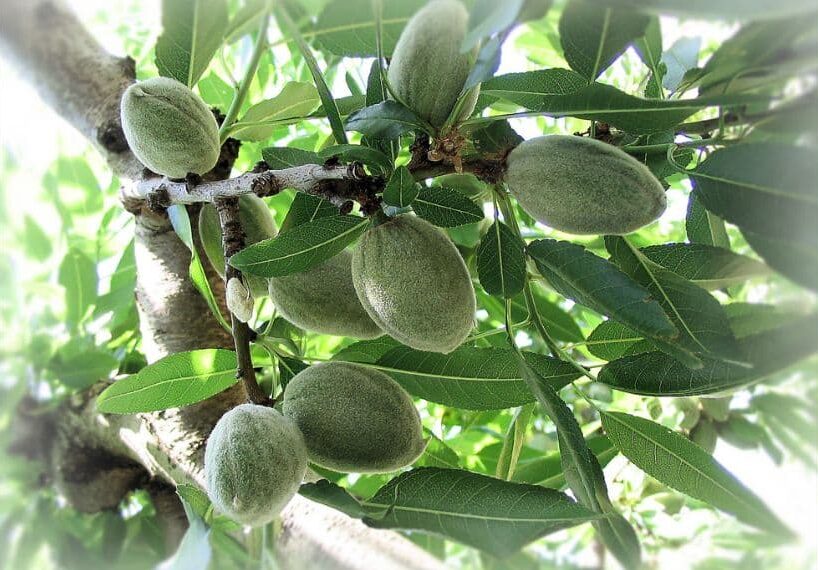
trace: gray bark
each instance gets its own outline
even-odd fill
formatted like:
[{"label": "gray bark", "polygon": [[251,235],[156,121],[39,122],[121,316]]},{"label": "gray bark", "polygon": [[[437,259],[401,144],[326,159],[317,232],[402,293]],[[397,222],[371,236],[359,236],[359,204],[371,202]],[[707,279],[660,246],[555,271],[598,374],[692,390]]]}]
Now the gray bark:
[{"label": "gray bark", "polygon": [[[181,409],[135,416],[104,416],[95,412],[94,400],[104,384],[76,396],[49,417],[22,414],[17,431],[19,448],[37,447],[36,458],[50,465],[57,486],[76,508],[89,512],[114,508],[128,491],[145,482],[154,499],[170,542],[176,543],[185,524],[168,486],[188,481],[203,487],[202,461],[205,439],[221,414],[245,399],[239,386],[200,404]],[[32,81],[45,101],[98,148],[117,175],[138,185],[144,170],[127,147],[119,120],[119,96],[134,79],[133,61],[107,54],[61,0],[0,0],[0,50]],[[148,210],[144,203],[124,201],[136,218],[137,299],[144,350],[150,362],[172,353],[206,347],[228,347],[232,344],[188,279],[189,251],[176,237],[166,217]],[[335,511],[297,496],[282,513],[283,531],[277,551],[284,568],[399,569],[443,568],[439,561],[398,534],[370,528]]]}]

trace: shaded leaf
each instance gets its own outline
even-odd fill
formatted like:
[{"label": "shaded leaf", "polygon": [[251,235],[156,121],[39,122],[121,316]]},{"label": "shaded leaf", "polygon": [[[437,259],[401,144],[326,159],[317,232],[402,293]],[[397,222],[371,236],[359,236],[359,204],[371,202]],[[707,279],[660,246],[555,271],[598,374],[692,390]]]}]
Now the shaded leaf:
[{"label": "shaded leaf", "polygon": [[362,133],[366,136],[385,139],[395,139],[407,133],[415,131],[425,132],[428,130],[425,122],[412,111],[398,102],[387,100],[364,108],[354,113],[347,120],[346,129]]},{"label": "shaded leaf", "polygon": [[316,219],[293,228],[272,239],[263,241],[246,248],[230,258],[229,263],[243,272],[264,277],[281,277],[304,271],[332,258],[351,244],[365,231],[369,224],[369,219],[342,215]]},{"label": "shaded leaf", "polygon": [[439,227],[455,227],[481,221],[485,218],[482,209],[467,197],[452,189],[442,186],[435,186],[427,187],[423,186],[413,203],[412,207],[419,217]]},{"label": "shaded leaf", "polygon": [[188,405],[202,401],[223,391],[236,383],[236,357],[234,352],[220,349],[205,349],[170,355],[144,368],[138,373],[117,381],[105,390],[97,399],[97,410],[102,413],[130,414],[156,411]]},{"label": "shaded leaf", "polygon": [[64,360],[54,367],[54,371],[61,383],[76,390],[83,390],[102,380],[109,378],[119,367],[119,362],[113,355],[101,350],[91,350],[82,352]]},{"label": "shaded leaf", "polygon": [[510,125],[507,121],[496,121],[480,129],[475,130],[471,135],[472,141],[478,151],[483,155],[494,155],[500,157],[504,157],[524,140]]},{"label": "shaded leaf", "polygon": [[[627,94],[611,86],[598,83],[589,84],[583,76],[571,70],[559,69],[535,71],[502,75],[485,82],[481,91],[482,95],[503,99],[535,112],[554,117],[569,116],[582,119],[602,121],[622,130],[635,133],[650,133],[671,129],[701,109],[713,106],[724,106],[752,102],[759,97],[732,95],[669,100],[643,99]],[[474,124],[495,119],[485,118],[472,120]]]},{"label": "shaded leaf", "polygon": [[765,276],[770,273],[769,268],[760,262],[727,249],[698,244],[689,244],[675,243],[647,247],[640,250],[649,260],[706,289],[719,289],[742,283],[754,277]]},{"label": "shaded leaf", "polygon": [[683,37],[676,40],[672,46],[662,55],[662,62],[665,66],[666,72],[662,81],[664,87],[670,91],[675,91],[682,82],[684,76],[687,71],[697,66],[701,39],[697,37],[692,38],[688,37]]},{"label": "shaded leaf", "polygon": [[[377,55],[375,20],[371,0],[346,0],[342,2],[329,2],[319,17],[314,27],[305,32],[305,37],[313,37],[321,49],[340,56],[373,57]],[[390,57],[400,35],[411,16],[425,4],[425,0],[403,0],[399,2],[383,2],[382,23],[382,39],[384,55]]]},{"label": "shaded leaf", "polygon": [[774,534],[790,537],[792,533],[759,498],[744,486],[705,451],[685,437],[649,420],[622,413],[602,412],[603,426],[609,438],[625,456],[641,469],[664,484],[734,515],[741,521]]},{"label": "shaded leaf", "polygon": [[790,321],[782,326],[745,337],[739,341],[740,348],[746,355],[751,367],[740,366],[716,360],[705,359],[703,369],[693,371],[662,352],[651,352],[622,358],[608,363],[599,373],[598,381],[616,389],[638,394],[656,396],[680,396],[709,395],[727,392],[750,385],[785,369],[818,352],[818,329],[815,325],[816,316],[812,316]]},{"label": "shaded leaf", "polygon": [[638,538],[633,528],[615,509],[609,499],[606,482],[600,465],[596,457],[590,450],[579,425],[572,412],[550,384],[522,359],[519,359],[521,372],[526,383],[536,397],[540,405],[555,425],[557,430],[562,470],[568,485],[581,504],[598,513],[606,513],[606,518],[594,522],[594,526],[604,544],[625,568],[639,568],[641,559],[641,549]]},{"label": "shaded leaf", "polygon": [[655,344],[624,325],[613,320],[608,320],[597,326],[588,337],[586,345],[589,352],[600,359],[610,361],[634,354],[639,354],[655,350]]},{"label": "shaded leaf", "polygon": [[339,213],[339,209],[330,202],[319,197],[300,192],[297,192],[294,198],[287,215],[284,220],[281,227],[281,232],[283,233],[295,227],[318,219],[337,216]]},{"label": "shaded leaf", "polygon": [[269,147],[262,150],[262,157],[272,170],[277,170],[312,164],[323,165],[323,161],[318,153],[291,147]]},{"label": "shaded leaf", "polygon": [[694,190],[690,194],[686,219],[686,233],[690,242],[730,249],[730,241],[724,221],[716,215],[709,211],[702,205],[701,200],[697,197],[698,193]]},{"label": "shaded leaf", "polygon": [[487,293],[505,298],[510,298],[522,292],[527,275],[525,244],[516,233],[511,230],[508,226],[498,220],[489,229],[483,238],[477,252],[477,269],[480,282]]},{"label": "shaded leaf", "polygon": [[394,171],[387,184],[383,193],[383,200],[388,205],[400,208],[405,208],[411,205],[419,193],[420,188],[409,170],[405,166],[401,166]]},{"label": "shaded leaf", "polygon": [[773,3],[766,0],[743,0],[739,10],[736,5],[726,2],[714,2],[710,0],[601,0],[606,4],[619,7],[645,11],[659,15],[672,15],[699,18],[711,18],[729,20],[757,20],[769,18],[773,19],[815,11],[815,7],[800,0],[785,0]]},{"label": "shaded leaf", "polygon": [[708,355],[712,358],[719,358],[737,363],[746,362],[737,344],[721,304],[706,291],[674,273],[654,263],[622,237],[606,236],[605,243],[614,260],[625,273],[645,287],[661,306],[681,334],[670,344],[659,338],[657,347],[682,360],[685,364],[694,368],[701,368],[701,361],[694,355]]},{"label": "shaded leaf", "polygon": [[622,54],[631,42],[644,35],[651,18],[628,10],[613,9],[609,7],[600,8],[598,4],[584,0],[571,0],[563,12],[559,24],[559,32],[565,58],[571,67],[590,81],[594,80]]},{"label": "shaded leaf", "polygon": [[482,40],[489,38],[514,24],[526,0],[508,0],[504,2],[497,2],[493,0],[477,0],[471,10],[469,16],[468,30],[460,50],[465,53],[481,44]]},{"label": "shaded leaf", "polygon": [[[503,348],[461,348],[447,355],[418,351],[405,347],[396,347],[378,359],[377,368],[387,373],[413,395],[426,400],[463,409],[486,410],[511,408],[532,402],[534,398],[523,382],[515,354],[512,350]],[[525,353],[526,360],[544,379],[558,389],[579,377],[579,373],[570,365],[555,359],[533,353]]]},{"label": "shaded leaf", "polygon": [[551,240],[538,240],[528,245],[528,251],[541,273],[560,294],[622,323],[647,336],[669,339],[673,338],[679,333],[660,305],[652,298],[647,289],[629,277],[612,263],[591,253],[581,246],[566,242]]},{"label": "shaded leaf", "polygon": [[368,166],[376,168],[382,172],[387,173],[391,172],[393,165],[392,159],[379,150],[364,146],[349,144],[343,144],[330,147],[323,149],[320,154],[321,158],[325,160],[336,157],[345,162],[360,162]]},{"label": "shaded leaf", "polygon": [[378,528],[409,529],[438,534],[501,557],[509,556],[536,539],[558,530],[587,522],[596,518],[591,511],[575,503],[565,495],[552,489],[504,481],[462,470],[431,468],[420,468],[398,475],[363,504],[368,509],[386,511],[382,517],[364,519],[368,525]]}]

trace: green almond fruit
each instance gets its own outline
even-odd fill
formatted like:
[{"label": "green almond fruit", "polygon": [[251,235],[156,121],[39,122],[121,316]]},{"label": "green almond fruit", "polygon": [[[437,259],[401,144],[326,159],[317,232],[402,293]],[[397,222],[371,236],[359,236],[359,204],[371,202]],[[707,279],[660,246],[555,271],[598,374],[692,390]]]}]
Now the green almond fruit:
[{"label": "green almond fruit", "polygon": [[190,173],[202,175],[213,169],[220,156],[219,128],[213,115],[201,98],[180,82],[166,77],[156,77],[132,85],[124,92],[121,102],[121,122],[126,139],[135,156],[152,171],[176,179],[184,178]]},{"label": "green almond fruit", "polygon": [[476,308],[475,294],[470,275],[462,258],[449,238],[430,223],[410,215],[403,215],[392,219],[370,230],[363,236],[357,249],[353,252],[352,271],[354,286],[364,308],[377,325],[393,338],[410,347],[420,350],[442,353],[452,352],[465,341],[473,327]]},{"label": "green almond fruit", "polygon": [[314,365],[297,374],[287,385],[284,396],[283,413],[295,423],[303,434],[310,461],[320,466],[340,472],[377,473],[394,471],[413,463],[425,450],[421,421],[412,399],[399,384],[383,373],[357,364],[344,362],[330,362]]},{"label": "green almond fruit", "polygon": [[274,409],[252,404],[243,404],[227,412],[218,422],[207,440],[204,466],[208,496],[218,510],[239,523],[252,526],[262,526],[274,520],[298,490],[306,471],[307,453],[303,437],[293,422]]},{"label": "green almond fruit", "polygon": [[[461,54],[461,46],[468,29],[468,12],[461,2],[454,0],[433,0],[415,14],[406,25],[396,45],[388,70],[388,79],[398,98],[435,128],[441,128],[453,111],[473,66],[474,53]],[[474,110],[478,96],[474,95],[464,102],[459,119],[467,118]]]},{"label": "green almond fruit", "polygon": [[[249,246],[276,236],[277,232],[275,221],[269,209],[263,200],[254,194],[241,195],[239,202],[239,219],[245,234],[245,245]],[[220,276],[224,277],[226,265],[224,255],[221,226],[218,213],[212,204],[205,204],[200,211],[198,227],[203,248],[208,259]],[[268,294],[268,285],[266,279],[256,276],[246,275],[245,278],[254,297],[262,297]]]},{"label": "green almond fruit", "polygon": [[325,334],[350,337],[367,340],[377,338],[384,334],[366,312],[358,298],[353,283],[351,265],[352,253],[345,251],[321,264],[306,271],[284,277],[273,278],[269,280],[269,295],[281,315],[291,323],[305,330]]},{"label": "green almond fruit", "polygon": [[506,182],[511,193],[528,213],[540,222],[554,229],[572,234],[617,235],[628,234],[656,220],[666,210],[666,198],[662,185],[644,164],[614,146],[587,137],[551,135],[525,141],[512,151],[507,160]]}]

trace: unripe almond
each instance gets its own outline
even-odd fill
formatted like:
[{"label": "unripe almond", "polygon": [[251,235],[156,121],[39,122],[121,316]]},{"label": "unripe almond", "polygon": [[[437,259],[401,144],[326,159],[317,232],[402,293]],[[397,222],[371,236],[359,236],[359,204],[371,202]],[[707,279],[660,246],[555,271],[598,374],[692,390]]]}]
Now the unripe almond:
[{"label": "unripe almond", "polygon": [[507,160],[508,168],[505,179],[511,193],[532,217],[554,229],[575,234],[628,234],[656,220],[666,209],[666,198],[662,185],[644,164],[614,146],[587,137],[551,135],[525,141],[512,151]]},{"label": "unripe almond", "polygon": [[215,166],[220,155],[219,130],[215,118],[201,98],[180,82],[166,77],[156,77],[131,85],[123,94],[121,104],[121,119],[124,133],[131,150],[142,163],[154,172],[176,179],[185,178],[189,173],[204,174]]}]

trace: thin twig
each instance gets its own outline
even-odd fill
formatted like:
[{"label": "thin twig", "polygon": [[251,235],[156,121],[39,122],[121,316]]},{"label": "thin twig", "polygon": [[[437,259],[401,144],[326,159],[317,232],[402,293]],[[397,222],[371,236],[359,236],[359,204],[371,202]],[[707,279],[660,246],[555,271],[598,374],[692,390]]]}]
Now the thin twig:
[{"label": "thin twig", "polygon": [[[237,360],[237,377],[243,384],[249,401],[261,405],[269,405],[270,399],[258,384],[252,360],[250,345],[254,335],[249,326],[240,320],[231,311],[232,328]],[[225,282],[242,278],[241,272],[227,263],[231,256],[242,250],[245,244],[245,235],[239,216],[239,198],[222,198],[215,201],[214,205],[218,213],[222,229],[224,255],[226,264],[225,273]]]}]

